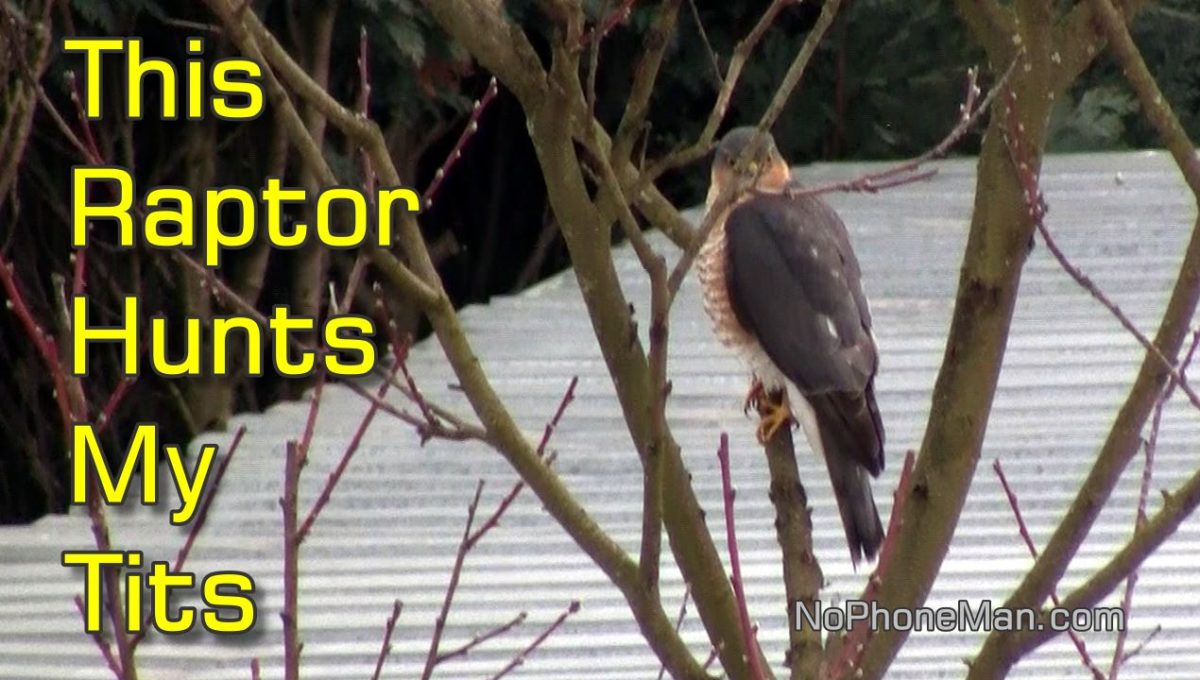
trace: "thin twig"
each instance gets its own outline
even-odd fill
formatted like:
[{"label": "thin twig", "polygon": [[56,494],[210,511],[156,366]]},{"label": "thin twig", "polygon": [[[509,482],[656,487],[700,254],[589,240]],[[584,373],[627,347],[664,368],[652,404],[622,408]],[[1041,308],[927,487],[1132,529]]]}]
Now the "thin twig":
[{"label": "thin twig", "polygon": [[429,680],[438,662],[440,643],[461,575],[466,555],[471,547],[469,540],[485,481],[479,479],[474,495],[468,506],[466,522],[450,574],[450,579],[445,591],[440,611],[436,619],[431,636],[424,669],[421,676],[422,680]]},{"label": "thin twig", "polygon": [[717,453],[720,466],[723,494],[723,502],[727,541],[732,575],[731,580],[739,611],[739,619],[746,648],[750,650],[748,662],[752,680],[762,680],[763,675],[757,643],[752,630],[747,605],[740,565],[740,558],[736,536],[734,514],[733,510],[735,491],[732,486],[730,470],[728,438],[726,433],[722,433]]},{"label": "thin twig", "polygon": [[782,10],[789,5],[794,4],[794,0],[773,0],[763,13],[754,27],[734,48],[713,107],[710,112],[700,136],[690,146],[670,154],[652,164],[644,173],[644,182],[651,183],[668,170],[688,164],[701,158],[711,149],[717,132],[724,118],[745,64],[765,34]]},{"label": "thin twig", "polygon": [[[1008,482],[998,458],[993,462],[993,469],[1002,486],[1018,527],[1021,536],[1031,556],[1036,560],[1038,554],[1038,550],[1029,533],[1020,510],[1017,497]],[[1105,680],[1105,676],[1096,665],[1086,648],[1086,644],[1076,631],[1069,628],[1066,632],[1074,644],[1083,665],[1092,675],[1097,680]],[[1051,590],[1050,598],[1056,607],[1061,606],[1061,602],[1055,590]]]},{"label": "thin twig", "polygon": [[[227,470],[235,455],[246,432],[244,424],[237,429],[225,455],[222,459],[207,486],[209,490],[201,502],[184,543],[178,550],[172,566],[171,573],[181,573],[195,542],[206,523],[209,511],[218,493]],[[133,636],[131,643],[134,648],[145,638],[153,617],[153,612],[148,612],[141,630]]]},{"label": "thin twig", "polygon": [[440,653],[436,661],[439,664],[461,656],[466,656],[473,649],[490,640],[500,636],[521,625],[527,618],[527,612],[523,611],[507,622],[475,636],[470,640],[456,648]]},{"label": "thin twig", "polygon": [[546,425],[541,438],[536,448],[536,453],[539,458],[544,457],[545,450],[554,432],[557,428],[564,414],[566,409],[575,400],[575,390],[578,384],[579,379],[577,375],[572,377],[565,392],[564,393],[555,412]]},{"label": "thin twig", "polygon": [[472,110],[465,127],[425,191],[422,197],[422,206],[426,209],[432,207],[434,198],[441,185],[453,167],[461,157],[464,148],[473,135],[477,132],[479,120],[489,104],[498,95],[498,82],[493,75],[483,96],[474,102]]},{"label": "thin twig", "polygon": [[383,639],[371,680],[379,680],[384,665],[392,649],[391,641],[395,627],[402,610],[402,603],[400,599],[394,599],[392,612],[386,621]]},{"label": "thin twig", "polygon": [[587,46],[589,43],[602,41],[612,29],[628,20],[631,13],[632,7],[636,0],[622,0],[621,5],[609,14],[597,25],[581,36],[580,43],[581,47]]},{"label": "thin twig", "polygon": [[283,515],[283,555],[284,607],[280,614],[283,626],[284,664],[284,680],[298,680],[301,649],[298,624],[298,553],[300,545],[297,529],[298,486],[301,462],[298,442],[290,439],[285,447],[284,490],[279,502]]},{"label": "thin twig", "polygon": [[366,433],[387,393],[390,383],[385,381],[379,387],[376,395],[377,399],[371,403],[361,420],[333,471],[329,475],[325,484],[297,532],[297,540],[300,544],[305,540],[323,509],[329,501],[335,489],[353,457],[359,448]]},{"label": "thin twig", "polygon": [[[120,665],[113,653],[111,645],[104,637],[100,631],[90,632],[89,636],[98,648],[108,667],[112,672],[116,680],[123,680],[124,678]],[[85,606],[81,596],[77,594],[74,598],[75,605],[82,619],[86,622],[86,617]]]},{"label": "thin twig", "polygon": [[99,434],[106,430],[112,421],[113,416],[127,395],[129,390],[136,381],[136,377],[128,376],[121,379],[110,394],[108,399],[96,419],[96,432]]},{"label": "thin twig", "polygon": [[580,603],[577,599],[569,604],[567,609],[524,649],[517,654],[501,671],[492,676],[490,680],[498,680],[526,662],[529,656],[572,615],[578,612],[580,608]]},{"label": "thin twig", "polygon": [[[680,631],[687,612],[687,605],[691,595],[691,583],[685,585],[685,590],[681,602],[679,611],[675,625],[675,629],[677,633]],[[666,670],[665,665],[660,665],[660,669],[656,680],[662,680]]]},{"label": "thin twig", "polygon": [[714,82],[720,87],[722,80],[722,74],[719,63],[719,59],[710,41],[706,30],[704,26],[695,0],[686,0],[702,44],[709,59],[709,65],[711,69]]},{"label": "thin twig", "polygon": [[1110,313],[1168,373],[1171,379],[1188,398],[1192,405],[1200,410],[1200,396],[1190,386],[1171,361],[1129,318],[1082,270],[1073,264],[1061,249],[1045,224],[1045,218],[1048,208],[1039,184],[1038,171],[1029,161],[1030,157],[1024,147],[1024,127],[1016,118],[1016,99],[1011,89],[1005,87],[1008,108],[1008,123],[1005,138],[1023,190],[1029,216],[1048,249],[1063,270],[1080,286],[1107,309]]},{"label": "thin twig", "polygon": [[[1168,383],[1155,407],[1149,434],[1144,445],[1144,464],[1140,483],[1135,522],[1135,532],[1143,529],[1148,521],[1146,509],[1153,475],[1153,469],[1160,427],[1165,406],[1173,391],[1175,383]],[[1110,680],[1117,680],[1121,668],[1126,658],[1125,649],[1129,629],[1128,625],[1118,630],[1108,676]],[[1139,578],[1139,572],[1135,569],[1127,579],[1121,603],[1125,621],[1128,622],[1131,613],[1133,593]],[[1180,365],[1180,374],[1184,376],[1200,342],[1200,328],[1193,333],[1192,342]]]},{"label": "thin twig", "polygon": [[[137,670],[134,660],[135,649],[131,637],[128,633],[124,606],[119,600],[120,589],[117,569],[106,569],[102,571],[104,593],[103,598],[105,610],[111,623],[121,671],[120,680],[137,680]],[[86,504],[95,545],[100,552],[110,552],[112,548],[108,523],[100,499],[101,492],[96,475],[89,475],[87,482],[89,491]]]},{"label": "thin twig", "polygon": [[1142,652],[1150,642],[1162,632],[1163,628],[1162,624],[1157,624],[1154,629],[1133,648],[1122,656],[1120,665],[1124,665],[1130,660]]},{"label": "thin twig", "polygon": [[28,306],[15,277],[15,269],[12,263],[0,258],[0,283],[3,287],[7,296],[6,307],[17,316],[50,375],[54,390],[54,394],[64,432],[69,435],[74,419],[68,400],[67,378],[60,360],[56,341],[38,324]]},{"label": "thin twig", "polygon": [[878,172],[870,173],[848,180],[810,186],[795,186],[787,191],[788,195],[795,196],[813,195],[831,192],[861,192],[874,193],[880,190],[926,179],[935,174],[936,170],[920,171],[921,166],[931,161],[944,157],[978,121],[983,114],[990,109],[992,103],[1011,76],[1020,57],[1012,61],[998,80],[980,101],[981,90],[978,85],[978,68],[968,69],[964,98],[959,107],[960,115],[957,123],[938,144],[912,159]]}]

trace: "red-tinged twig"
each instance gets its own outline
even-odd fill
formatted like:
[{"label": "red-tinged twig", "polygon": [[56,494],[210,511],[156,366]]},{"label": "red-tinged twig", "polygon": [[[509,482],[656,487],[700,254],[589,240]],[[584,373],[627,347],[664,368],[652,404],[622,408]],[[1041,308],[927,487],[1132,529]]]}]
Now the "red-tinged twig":
[{"label": "red-tinged twig", "polygon": [[86,146],[92,158],[97,159],[103,158],[92,131],[82,100],[82,93],[77,79],[73,70],[68,70],[66,74],[69,95],[75,108],[83,134],[81,139]]},{"label": "red-tinged twig", "polygon": [[633,6],[636,0],[622,0],[621,4],[610,13],[589,31],[583,34],[580,39],[580,47],[585,47],[594,41],[598,42],[603,40],[611,31],[628,20],[631,14]]},{"label": "red-tinged twig", "polygon": [[[675,630],[677,633],[681,630],[683,622],[686,616],[687,609],[687,605],[691,595],[691,583],[685,585],[685,590],[675,624]],[[662,680],[665,674],[665,666],[660,665],[660,670],[656,680]]]},{"label": "red-tinged twig", "polygon": [[[538,456],[548,466],[552,465],[556,457],[555,452],[545,455],[545,449],[554,431],[557,427],[567,408],[574,399],[574,392],[578,382],[578,376],[573,376],[555,412],[545,427],[543,434],[536,451]],[[526,485],[523,480],[518,479],[508,493],[503,497],[493,513],[467,538],[467,546],[468,550],[484,537],[486,533],[498,525],[502,517]]]},{"label": "red-tinged twig", "polygon": [[[426,680],[431,676],[435,667],[449,658],[462,655],[479,644],[505,632],[523,621],[526,614],[521,614],[512,621],[476,638],[462,648],[443,653],[439,651],[440,643],[461,575],[466,556],[489,531],[494,528],[525,486],[524,481],[518,480],[500,502],[492,513],[478,528],[473,530],[485,481],[479,479],[473,498],[468,507],[467,521],[459,544],[440,612],[435,622],[422,679]],[[552,464],[554,455],[546,456],[546,465]]]},{"label": "red-tinged twig", "polygon": [[325,484],[297,532],[297,542],[302,544],[310,532],[321,512],[331,498],[332,494],[356,452],[360,447],[365,434],[379,409],[379,405],[386,396],[390,385],[390,381],[384,381],[377,390],[377,401],[372,401],[360,422],[334,470],[329,475]]},{"label": "red-tinged twig", "polygon": [[363,24],[360,29],[358,65],[360,80],[360,89],[358,103],[359,113],[365,117],[369,117],[369,105],[372,88],[370,80],[369,61],[369,45],[367,29]]},{"label": "red-tinged twig", "polygon": [[65,371],[60,361],[56,341],[37,322],[27,304],[15,277],[15,270],[12,263],[0,258],[0,284],[4,288],[7,298],[6,307],[15,314],[25,329],[26,333],[49,372],[54,389],[54,396],[64,431],[69,442],[70,438],[70,429],[74,419],[68,399],[67,379]]},{"label": "red-tinged twig", "polygon": [[298,539],[297,522],[298,488],[301,460],[300,447],[294,439],[286,442],[283,496],[279,500],[283,516],[283,558],[284,606],[280,615],[283,627],[284,661],[284,680],[299,680],[299,665],[301,649],[298,624],[298,553],[300,544]]},{"label": "red-tinged twig", "polygon": [[[865,587],[860,599],[866,602],[876,601],[882,585],[891,569],[894,552],[902,526],[903,510],[910,493],[911,474],[915,463],[915,452],[910,449],[906,453],[897,485],[893,493],[893,503],[885,539],[880,549],[877,567]],[[861,664],[863,652],[874,631],[866,621],[858,621],[844,637],[836,659],[823,663],[821,676],[823,680],[828,680],[848,674],[852,675]]]},{"label": "red-tinged twig", "polygon": [[[226,304],[234,308],[263,327],[269,326],[269,320],[253,305],[231,288],[210,269],[182,252],[172,251],[177,261],[204,279],[204,283],[219,303]],[[488,441],[488,434],[480,426],[467,422],[446,408],[427,402],[430,409],[442,422],[435,428],[429,428],[429,433],[436,437],[454,441],[473,439]],[[45,93],[43,89],[39,87],[39,102],[50,115],[63,135],[89,164],[102,165],[107,162],[84,143],[74,132]],[[381,407],[384,412],[415,427],[421,428],[421,421],[389,404]],[[289,333],[288,340],[290,346],[302,352],[326,352],[325,347],[313,348],[295,335]],[[358,395],[368,400],[372,398],[370,391],[350,381],[344,384]],[[144,216],[140,208],[135,205],[134,214],[140,219]],[[405,396],[410,396],[405,386],[398,386]],[[353,293],[353,287],[348,287],[347,293]],[[65,389],[60,389],[57,394],[65,394]]]},{"label": "red-tinged twig", "polygon": [[[101,632],[97,631],[88,634],[95,643],[107,665],[117,680],[123,680],[125,677],[121,670],[120,664],[114,655],[110,644],[104,637]],[[81,596],[77,594],[74,598],[75,605],[82,619],[86,621],[86,615],[85,606]]]},{"label": "red-tinged twig", "polygon": [[403,605],[400,599],[394,599],[392,612],[386,621],[383,638],[380,651],[377,657],[375,668],[370,680],[379,680],[384,665],[392,649],[391,641],[395,627],[401,613]]},{"label": "red-tinged twig", "polygon": [[108,399],[96,419],[96,433],[100,435],[111,423],[115,413],[136,381],[136,377],[128,376],[121,379],[111,393]]},{"label": "red-tinged twig", "polygon": [[485,482],[481,478],[478,482],[472,501],[468,505],[467,518],[463,534],[456,552],[455,561],[450,574],[450,579],[446,589],[440,611],[436,619],[431,637],[425,665],[422,675],[422,680],[429,680],[437,663],[440,643],[447,622],[448,616],[461,575],[465,558],[470,547],[469,539]]},{"label": "red-tinged twig", "polygon": [[[1020,510],[1017,496],[1010,486],[1004,473],[1000,462],[997,458],[993,464],[993,469],[999,480],[1007,497],[1021,536],[1024,541],[1031,556],[1036,560],[1038,556],[1038,551],[1029,533]],[[1069,628],[1066,632],[1076,648],[1083,665],[1092,675],[1097,680],[1105,680],[1105,675],[1096,665],[1086,648],[1086,644],[1076,631]],[[1056,607],[1060,605],[1060,600],[1056,591],[1052,589],[1050,595],[1052,601]]]},{"label": "red-tinged twig", "polygon": [[72,292],[73,296],[79,296],[84,294],[86,287],[86,270],[87,252],[86,248],[81,248],[71,254],[70,259],[73,265],[72,282]]},{"label": "red-tinged twig", "polygon": [[[1153,468],[1161,422],[1165,406],[1174,389],[1174,383],[1168,383],[1155,406],[1150,431],[1144,446],[1144,464],[1140,484],[1135,521],[1135,531],[1140,531],[1148,521],[1146,510],[1153,473]],[[1117,680],[1120,669],[1126,659],[1125,650],[1128,634],[1128,623],[1132,607],[1132,598],[1140,573],[1136,570],[1127,578],[1121,604],[1127,625],[1118,631],[1109,672],[1109,680]],[[1192,342],[1180,365],[1180,374],[1186,377],[1186,371],[1193,358],[1200,340],[1200,328],[1193,333]]]},{"label": "red-tinged twig", "polygon": [[490,680],[498,680],[525,663],[532,653],[559,628],[563,625],[568,618],[580,610],[580,601],[576,600],[570,603],[565,611],[524,649],[520,652],[498,673],[492,676]]},{"label": "red-tinged twig", "polygon": [[1142,652],[1150,642],[1162,632],[1163,628],[1161,624],[1157,624],[1153,630],[1132,649],[1121,657],[1120,665],[1123,665]]},{"label": "red-tinged twig", "polygon": [[487,641],[500,636],[521,625],[528,616],[526,612],[521,612],[511,620],[486,632],[477,635],[467,642],[451,650],[439,653],[436,663],[440,664],[458,657],[466,656],[469,652]]},{"label": "red-tinged twig", "polygon": [[[111,623],[120,667],[122,671],[120,678],[124,680],[137,680],[137,671],[134,661],[134,649],[131,636],[127,632],[127,621],[124,608],[117,595],[121,592],[118,569],[103,569],[102,573],[104,593],[103,600],[106,612]],[[89,475],[87,480],[88,492],[86,505],[95,547],[101,552],[111,552],[112,546],[106,515],[100,500],[101,490],[96,475]]]},{"label": "red-tinged twig", "polygon": [[[209,511],[218,493],[227,470],[235,455],[246,432],[244,424],[238,428],[234,435],[226,454],[218,465],[210,483],[208,492],[201,502],[184,543],[177,552],[172,568],[172,573],[181,573],[195,542],[206,523]],[[145,637],[153,617],[152,613],[146,616],[142,629],[133,637],[132,644],[135,648]]]},{"label": "red-tinged twig", "polygon": [[714,646],[710,651],[710,652],[707,658],[702,667],[704,670],[708,670],[713,664],[719,656],[719,650]]},{"label": "red-tinged twig", "polygon": [[498,94],[498,81],[493,75],[483,96],[474,102],[472,111],[462,132],[441,166],[435,173],[431,182],[424,192],[422,199],[422,206],[426,209],[430,208],[438,190],[453,167],[461,157],[463,149],[477,131],[480,118],[487,107]]},{"label": "red-tinged twig", "polygon": [[748,663],[752,680],[760,680],[764,677],[760,661],[757,644],[750,622],[740,565],[740,558],[736,536],[733,506],[735,494],[731,480],[727,433],[721,433],[717,454],[720,466],[723,494],[723,501],[727,540],[732,575],[731,580],[738,607],[739,621],[746,647],[749,651]]},{"label": "red-tinged twig", "polygon": [[876,173],[870,173],[848,180],[810,186],[803,186],[788,190],[789,195],[813,195],[832,192],[861,192],[874,193],[878,191],[925,180],[936,174],[936,169],[921,171],[921,167],[928,162],[942,158],[971,130],[985,112],[989,110],[993,101],[1006,84],[1019,60],[1019,55],[980,100],[981,90],[978,85],[978,71],[975,67],[968,70],[964,99],[959,108],[960,114],[958,122],[938,144],[910,160]]},{"label": "red-tinged twig", "polygon": [[543,433],[536,450],[538,456],[542,457],[553,433],[558,426],[566,409],[573,401],[575,397],[575,391],[579,379],[576,374],[571,380],[561,399],[556,411],[545,427]]},{"label": "red-tinged twig", "polygon": [[[370,100],[372,89],[369,66],[369,44],[367,30],[365,26],[360,26],[360,39],[358,63],[360,82],[358,109],[361,116],[365,119],[370,117]],[[370,159],[370,155],[364,149],[360,149],[364,189],[369,201],[373,203],[374,199],[377,179],[375,171]]]},{"label": "red-tinged twig", "polygon": [[423,394],[407,366],[408,353],[411,346],[411,340],[403,341],[398,337],[398,330],[393,320],[388,319],[388,331],[391,336],[391,344],[396,365],[399,369],[409,390],[410,399],[415,403],[425,420],[427,428],[420,432],[422,446],[432,437],[432,432],[442,425]]},{"label": "red-tinged twig", "polygon": [[250,664],[251,670],[251,680],[261,680],[261,670],[260,663],[259,659],[256,657],[251,660]]},{"label": "red-tinged twig", "polygon": [[[467,423],[443,408],[431,403],[430,407],[440,420],[449,424],[440,426],[431,433],[437,438],[452,441],[478,440],[490,443],[489,435],[477,425]],[[424,418],[409,412],[392,404],[381,401],[368,389],[354,382],[341,383],[360,397],[379,408],[379,410],[414,428],[420,434],[430,427]],[[397,382],[392,380],[392,387],[400,390],[406,397],[410,394],[402,383],[398,389]]]},{"label": "red-tinged twig", "polygon": [[401,338],[398,327],[380,292],[380,288],[377,283],[375,287],[375,303],[378,313],[383,318],[395,366],[404,378],[404,395],[417,406],[425,422],[415,424],[422,446],[428,442],[436,432],[445,428],[438,415],[423,394],[407,366],[407,359],[412,343],[410,338]]},{"label": "red-tinged twig", "polygon": [[[473,548],[485,535],[499,524],[500,520],[514,501],[525,487],[524,480],[518,480],[501,500],[491,515],[472,533],[466,538],[467,550]],[[545,464],[549,467],[554,461],[556,456],[552,453],[544,458]]]},{"label": "red-tinged twig", "polygon": [[301,439],[298,444],[298,464],[301,469],[305,466],[314,434],[324,386],[328,375],[322,363],[317,369],[317,375],[315,383],[310,399],[310,405]]},{"label": "red-tinged twig", "polygon": [[1005,139],[1024,194],[1029,217],[1046,246],[1060,266],[1074,281],[1110,312],[1113,317],[1141,344],[1148,354],[1156,358],[1168,372],[1171,380],[1186,394],[1193,406],[1200,409],[1200,396],[1190,386],[1173,363],[1129,318],[1082,270],[1073,264],[1061,249],[1045,225],[1045,218],[1048,208],[1039,183],[1038,170],[1030,160],[1033,156],[1025,150],[1024,127],[1019,121],[1016,111],[1016,98],[1011,89],[1006,87],[1005,94],[1008,112]]}]

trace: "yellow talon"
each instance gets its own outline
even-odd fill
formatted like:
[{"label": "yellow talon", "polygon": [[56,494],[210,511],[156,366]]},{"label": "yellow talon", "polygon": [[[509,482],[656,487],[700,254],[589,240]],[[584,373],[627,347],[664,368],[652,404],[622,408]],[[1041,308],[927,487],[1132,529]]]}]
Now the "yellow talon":
[{"label": "yellow talon", "polygon": [[767,396],[764,388],[761,382],[755,376],[752,380],[751,386],[746,396],[743,407],[743,413],[748,416],[751,408],[758,409],[760,405]]},{"label": "yellow talon", "polygon": [[756,405],[761,418],[756,433],[759,444],[765,445],[776,433],[782,427],[790,422],[791,414],[786,392],[780,392],[769,394],[763,393],[761,397],[756,400]]}]

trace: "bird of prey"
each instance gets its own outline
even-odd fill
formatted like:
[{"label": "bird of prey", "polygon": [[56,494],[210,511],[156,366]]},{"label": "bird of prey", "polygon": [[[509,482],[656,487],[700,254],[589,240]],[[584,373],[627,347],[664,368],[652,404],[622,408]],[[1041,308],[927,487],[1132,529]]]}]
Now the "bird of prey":
[{"label": "bird of prey", "polygon": [[756,434],[763,444],[793,417],[801,424],[812,449],[826,461],[853,563],[874,559],[884,535],[870,487],[870,476],[878,476],[884,467],[884,431],[874,392],[877,358],[868,305],[860,283],[860,269],[844,225],[832,208],[815,196],[792,195],[790,170],[768,133],[753,158],[739,160],[754,140],[757,129],[747,126],[730,131],[718,145],[712,167],[707,209],[711,211],[724,186],[738,178],[753,186],[717,219],[698,255],[697,266],[705,307],[720,343],[734,350],[753,375],[745,407],[756,406],[762,418]]}]

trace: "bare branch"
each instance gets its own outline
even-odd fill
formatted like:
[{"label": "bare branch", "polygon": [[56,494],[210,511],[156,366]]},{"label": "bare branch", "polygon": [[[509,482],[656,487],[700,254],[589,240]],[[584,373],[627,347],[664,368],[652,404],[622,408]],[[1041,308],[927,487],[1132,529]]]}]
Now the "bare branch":
[{"label": "bare branch", "polygon": [[429,680],[438,662],[440,643],[461,575],[466,555],[472,545],[469,541],[474,520],[481,497],[484,483],[481,478],[477,484],[474,495],[468,506],[466,523],[450,574],[450,579],[445,591],[440,611],[435,621],[424,668],[421,676],[422,680]]},{"label": "bare branch", "polygon": [[498,680],[523,664],[534,651],[551,635],[562,626],[566,619],[580,610],[580,604],[577,600],[571,602],[566,610],[524,649],[520,652],[498,673],[492,676],[491,680]]},{"label": "bare branch", "polygon": [[[1198,216],[1180,270],[1153,343],[1154,351],[1147,351],[1132,388],[1074,501],[1038,559],[1006,603],[1006,607],[1039,606],[1060,579],[1114,488],[1123,470],[1139,448],[1139,434],[1156,403],[1168,378],[1180,376],[1171,369],[1175,361],[1163,358],[1177,357],[1200,299],[1200,220]],[[972,678],[1004,673],[1020,656],[1046,639],[1022,634],[1004,634],[994,631],[987,639],[972,669]],[[1174,134],[1169,118],[1152,115],[1152,122],[1167,126],[1159,131],[1168,139],[1173,152],[1187,157],[1178,159],[1186,177],[1195,175],[1194,151],[1185,135]],[[1120,566],[1109,566],[1124,578],[1145,556],[1139,553],[1141,541],[1154,541],[1145,535],[1152,532],[1148,531],[1135,537],[1122,553]],[[1139,96],[1154,84],[1138,55],[1126,51],[1119,54],[1131,79],[1139,80]],[[1037,200],[1038,193],[1029,191],[1029,178],[1037,176],[1027,167],[1020,176],[1025,182],[1026,201],[1033,216],[1040,216],[1042,209]],[[1009,144],[1022,142],[1022,126],[1009,124],[1008,129]],[[1171,515],[1159,512],[1164,527],[1173,525]],[[1098,592],[1103,583],[1089,581],[1090,592]],[[1018,153],[1017,170],[1028,157]],[[1188,180],[1194,191],[1200,186]],[[1074,595],[1063,600],[1065,606]],[[1166,538],[1162,534],[1155,545]]]},{"label": "bare branch", "polygon": [[[310,532],[321,512],[331,498],[333,492],[358,449],[365,434],[373,420],[390,386],[390,381],[385,381],[379,387],[376,395],[377,399],[371,403],[347,445],[334,469],[329,475],[316,500],[297,530],[296,539],[298,543],[302,543]],[[393,366],[393,375],[396,370]]]},{"label": "bare branch", "polygon": [[[912,492],[911,478],[915,461],[915,453],[910,449],[906,454],[893,496],[893,503],[885,540],[881,547],[876,570],[868,581],[860,599],[867,602],[877,601],[882,585],[896,568],[895,559],[896,546],[903,526],[903,509]],[[826,656],[823,661],[821,676],[823,680],[831,680],[838,677],[855,677],[861,667],[866,645],[874,630],[864,621],[858,621],[842,640],[830,644],[826,649]]]},{"label": "bare branch", "polygon": [[758,128],[763,131],[770,130],[790,99],[792,94],[806,71],[808,64],[828,29],[832,24],[840,7],[841,0],[825,0],[822,10],[800,49],[790,65],[774,94],[771,101],[759,121]]},{"label": "bare branch", "polygon": [[783,661],[791,670],[791,680],[816,680],[821,662],[821,632],[796,617],[797,607],[807,607],[811,610],[824,583],[824,576],[813,549],[812,534],[812,519],[806,491],[801,481],[791,427],[781,427],[766,444],[764,450],[770,473],[769,497],[775,511],[775,530],[782,557],[783,580],[786,597],[783,603],[785,609],[789,644]]},{"label": "bare branch", "polygon": [[402,610],[402,603],[400,599],[394,599],[392,612],[386,621],[383,639],[371,680],[379,680],[384,665],[391,651],[392,646],[391,641],[395,626],[398,620]]},{"label": "bare branch", "polygon": [[875,173],[869,173],[847,180],[811,186],[798,185],[786,191],[791,196],[813,195],[837,191],[874,193],[880,190],[926,179],[932,176],[937,170],[921,171],[921,167],[930,161],[944,157],[978,121],[983,114],[990,109],[992,103],[1012,74],[1019,59],[1014,59],[1006,70],[983,98],[979,99],[981,92],[977,83],[978,69],[968,69],[966,89],[963,102],[959,108],[960,115],[957,123],[938,144],[912,159]]},{"label": "bare branch", "polygon": [[[1111,593],[1178,529],[1179,525],[1189,517],[1200,504],[1200,471],[1196,471],[1176,492],[1164,493],[1165,501],[1161,509],[1114,557],[1074,591],[1061,599],[1061,607],[1069,610],[1093,608]],[[1041,630],[1019,631],[1003,638],[1002,658],[1019,658],[1052,638],[1056,633],[1049,624],[1048,614],[1042,610],[1036,623]],[[981,668],[978,658],[967,678],[995,677],[996,665]],[[1047,555],[1048,549],[1041,554]]]},{"label": "bare branch", "polygon": [[[673,153],[652,164],[646,171],[643,181],[648,184],[653,182],[666,171],[694,162],[704,156],[711,149],[718,130],[724,118],[743,69],[750,56],[783,9],[792,4],[794,0],[772,0],[752,30],[736,45],[732,54],[713,107],[698,139],[689,146]],[[817,32],[815,27],[810,37]]]},{"label": "bare branch", "polygon": [[[219,491],[223,479],[230,465],[246,432],[244,424],[237,429],[224,457],[219,464],[208,486],[209,491],[201,502],[184,543],[177,552],[175,559],[172,565],[171,573],[181,573],[195,542],[206,523],[209,511]],[[153,612],[149,612],[145,618],[140,632],[133,636],[131,644],[134,648],[143,640],[153,619]]]},{"label": "bare branch", "polygon": [[422,195],[422,203],[425,209],[432,207],[434,198],[443,181],[461,157],[464,148],[477,131],[480,119],[490,103],[494,100],[498,93],[498,80],[493,76],[489,81],[488,87],[482,97],[474,101],[471,113],[462,132],[440,167],[435,173],[433,179]]},{"label": "bare branch", "polygon": [[299,555],[300,542],[297,527],[298,488],[301,462],[299,447],[294,439],[285,444],[285,455],[283,496],[278,500],[283,516],[283,570],[284,604],[280,615],[283,627],[284,665],[284,680],[298,680],[300,675],[299,667],[302,644],[299,639],[298,609]]},{"label": "bare branch", "polygon": [[[1062,269],[1094,298],[1103,305],[1134,338],[1139,342],[1149,355],[1158,360],[1176,385],[1184,392],[1195,407],[1200,409],[1200,398],[1175,368],[1174,362],[1165,355],[1092,280],[1070,261],[1058,245],[1046,226],[1044,217],[1048,210],[1040,188],[1035,168],[1024,151],[1022,135],[1015,120],[1010,123],[1008,143],[1013,156],[1013,162],[1023,186],[1030,218],[1048,248]],[[1008,91],[1010,117],[1015,109],[1015,99]]]},{"label": "bare branch", "polygon": [[[731,580],[737,600],[741,625],[746,647],[757,652],[758,646],[750,622],[740,565],[740,560],[735,527],[735,520],[733,511],[735,492],[732,486],[730,473],[728,439],[724,431],[720,436],[720,443],[717,453],[720,465],[722,483],[724,516],[731,569]],[[752,653],[748,661],[750,666],[751,680],[760,680],[764,677],[759,653]]]},{"label": "bare branch", "polygon": [[439,664],[461,656],[466,656],[469,652],[487,641],[500,636],[521,625],[527,618],[527,612],[521,612],[507,622],[475,636],[470,640],[460,646],[448,651],[440,653],[436,661]]},{"label": "bare branch", "polygon": [[[666,51],[675,32],[680,0],[666,0],[660,4],[654,19],[644,40],[646,46],[634,71],[624,111],[613,140],[612,159],[617,164],[630,161],[635,141],[644,128],[649,108],[649,104]],[[624,5],[633,4],[625,0]]]},{"label": "bare branch", "polygon": [[[1036,560],[1038,551],[1030,535],[1021,513],[1017,497],[1008,482],[999,459],[995,459],[993,463],[993,469],[1001,484],[1015,519],[1021,536],[1031,556]],[[1087,650],[1086,645],[1079,633],[1072,629],[1068,629],[1067,633],[1075,647],[1083,665],[1092,675],[1097,680],[1105,680],[1105,675],[1097,666]],[[1052,590],[1050,596],[1052,601],[1056,607],[1061,605],[1057,592]]]},{"label": "bare branch", "polygon": [[[1145,454],[1143,470],[1140,483],[1134,528],[1135,532],[1143,529],[1148,520],[1146,511],[1153,473],[1155,456],[1162,417],[1166,404],[1176,383],[1169,383],[1155,406],[1150,432],[1143,447]],[[1138,571],[1133,571],[1127,579],[1120,607],[1124,613],[1126,626],[1118,630],[1109,672],[1109,680],[1117,680],[1121,668],[1128,657],[1125,653],[1125,646],[1129,632],[1128,621],[1131,615],[1133,593],[1138,580]],[[1200,328],[1193,333],[1191,344],[1180,366],[1180,373],[1184,376],[1200,342]],[[1148,639],[1139,644],[1139,650],[1148,640]]]}]

